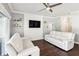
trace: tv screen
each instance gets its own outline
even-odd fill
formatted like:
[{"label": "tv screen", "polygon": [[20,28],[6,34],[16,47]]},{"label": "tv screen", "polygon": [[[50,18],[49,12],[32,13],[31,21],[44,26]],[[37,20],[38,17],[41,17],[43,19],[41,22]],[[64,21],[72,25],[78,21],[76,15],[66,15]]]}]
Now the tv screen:
[{"label": "tv screen", "polygon": [[40,21],[33,20],[29,20],[29,28],[40,28]]}]

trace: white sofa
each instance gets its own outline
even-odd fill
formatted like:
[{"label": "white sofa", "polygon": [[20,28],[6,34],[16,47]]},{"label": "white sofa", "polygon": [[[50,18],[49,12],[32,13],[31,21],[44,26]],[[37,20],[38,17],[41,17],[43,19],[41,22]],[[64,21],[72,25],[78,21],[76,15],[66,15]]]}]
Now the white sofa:
[{"label": "white sofa", "polygon": [[50,34],[46,35],[45,36],[45,40],[54,45],[66,51],[68,51],[74,47],[74,40],[75,34],[74,33],[66,32],[61,32],[55,31],[51,31]]},{"label": "white sofa", "polygon": [[30,39],[21,38],[19,34],[17,33],[16,32],[6,44],[6,52],[7,52],[9,56],[39,56],[40,54],[40,48],[39,50],[38,46],[34,46],[32,42],[31,43]]}]

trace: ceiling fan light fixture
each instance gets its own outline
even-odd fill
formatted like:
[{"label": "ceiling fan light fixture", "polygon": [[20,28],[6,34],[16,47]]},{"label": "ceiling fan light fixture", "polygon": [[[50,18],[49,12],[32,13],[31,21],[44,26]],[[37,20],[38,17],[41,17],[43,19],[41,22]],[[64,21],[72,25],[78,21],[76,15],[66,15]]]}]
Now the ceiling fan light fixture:
[{"label": "ceiling fan light fixture", "polygon": [[[44,8],[52,13],[53,12],[52,8],[62,4],[63,3],[58,3],[51,5],[49,4],[51,3],[43,3],[43,5],[47,8]],[[44,10],[43,8],[42,10]]]},{"label": "ceiling fan light fixture", "polygon": [[52,8],[48,7],[45,9],[49,10]]}]

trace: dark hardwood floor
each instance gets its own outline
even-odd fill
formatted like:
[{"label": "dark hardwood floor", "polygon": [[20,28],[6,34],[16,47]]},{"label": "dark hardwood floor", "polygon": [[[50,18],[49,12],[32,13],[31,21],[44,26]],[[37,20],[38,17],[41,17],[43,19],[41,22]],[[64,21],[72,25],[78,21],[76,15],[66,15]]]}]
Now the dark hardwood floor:
[{"label": "dark hardwood floor", "polygon": [[79,56],[79,45],[77,44],[74,45],[74,48],[69,51],[67,51],[67,52],[59,48],[54,45],[51,44],[44,40],[36,40],[38,41],[33,41],[34,45],[39,47],[40,49],[40,55],[43,56]]}]

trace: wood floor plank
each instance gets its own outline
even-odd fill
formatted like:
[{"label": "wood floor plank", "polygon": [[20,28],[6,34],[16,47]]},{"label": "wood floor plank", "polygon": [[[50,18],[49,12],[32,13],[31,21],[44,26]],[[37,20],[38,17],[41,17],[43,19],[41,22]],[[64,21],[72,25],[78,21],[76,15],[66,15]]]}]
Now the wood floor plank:
[{"label": "wood floor plank", "polygon": [[44,40],[36,40],[38,41],[33,41],[34,45],[39,47],[40,49],[40,55],[43,56],[79,56],[79,45],[77,44],[74,45],[74,48],[69,51],[65,51],[59,48],[52,44],[51,44]]}]

